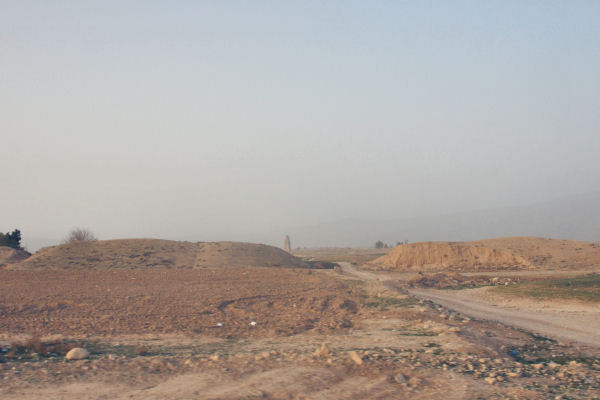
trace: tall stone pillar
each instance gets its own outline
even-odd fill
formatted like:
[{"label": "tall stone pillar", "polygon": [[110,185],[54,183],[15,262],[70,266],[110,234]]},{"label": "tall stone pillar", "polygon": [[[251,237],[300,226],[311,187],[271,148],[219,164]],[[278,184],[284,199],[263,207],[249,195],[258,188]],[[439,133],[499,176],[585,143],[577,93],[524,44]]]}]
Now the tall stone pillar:
[{"label": "tall stone pillar", "polygon": [[290,240],[289,235],[287,235],[285,236],[284,245],[284,250],[289,253],[293,252],[292,251],[291,248],[291,244]]}]

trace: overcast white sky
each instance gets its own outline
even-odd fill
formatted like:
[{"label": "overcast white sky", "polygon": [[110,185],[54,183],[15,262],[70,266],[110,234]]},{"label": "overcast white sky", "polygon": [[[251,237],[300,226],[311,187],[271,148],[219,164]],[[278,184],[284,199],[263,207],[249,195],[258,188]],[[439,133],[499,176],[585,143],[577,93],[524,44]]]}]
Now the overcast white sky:
[{"label": "overcast white sky", "polygon": [[73,226],[88,226],[102,238],[130,237],[197,238],[204,241],[238,231],[253,232],[346,218],[387,219],[521,204],[571,194],[600,190],[600,1],[350,2],[48,1],[0,1],[0,231],[20,228],[26,236],[61,238]]}]

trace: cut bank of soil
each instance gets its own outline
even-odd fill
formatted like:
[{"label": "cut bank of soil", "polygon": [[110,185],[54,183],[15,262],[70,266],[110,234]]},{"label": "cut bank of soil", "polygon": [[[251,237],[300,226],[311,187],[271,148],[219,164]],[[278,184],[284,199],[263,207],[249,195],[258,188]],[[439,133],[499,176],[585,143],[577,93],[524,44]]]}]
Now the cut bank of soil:
[{"label": "cut bank of soil", "polygon": [[7,264],[18,262],[22,260],[26,259],[32,255],[24,250],[20,250],[9,247],[4,246],[0,246],[0,266]]},{"label": "cut bank of soil", "polygon": [[391,271],[455,271],[472,270],[519,269],[526,268],[530,265],[525,259],[503,250],[492,249],[487,247],[455,242],[421,242],[423,243],[404,244],[397,246],[387,254],[367,264],[371,269]]},{"label": "cut bank of soil", "polygon": [[477,245],[481,245],[490,248],[509,252],[525,259],[534,266],[539,267],[546,267],[562,269],[582,269],[600,266],[600,243],[587,242],[531,237],[507,237],[502,238],[483,240],[470,243]]}]

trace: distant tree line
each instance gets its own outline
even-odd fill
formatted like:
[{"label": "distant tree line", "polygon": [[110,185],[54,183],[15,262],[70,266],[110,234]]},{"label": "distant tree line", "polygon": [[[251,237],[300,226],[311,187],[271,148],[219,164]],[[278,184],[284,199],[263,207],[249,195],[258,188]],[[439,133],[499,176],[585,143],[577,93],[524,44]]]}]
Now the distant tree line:
[{"label": "distant tree line", "polygon": [[5,234],[0,232],[0,246],[4,246],[9,247],[16,249],[23,250],[21,246],[21,234],[20,230],[16,229],[12,232],[8,232]]},{"label": "distant tree line", "polygon": [[[384,248],[390,248],[391,246],[379,240],[375,244],[375,248],[379,249]],[[396,242],[396,246],[409,243],[408,242],[408,240],[406,240],[402,241]]]}]

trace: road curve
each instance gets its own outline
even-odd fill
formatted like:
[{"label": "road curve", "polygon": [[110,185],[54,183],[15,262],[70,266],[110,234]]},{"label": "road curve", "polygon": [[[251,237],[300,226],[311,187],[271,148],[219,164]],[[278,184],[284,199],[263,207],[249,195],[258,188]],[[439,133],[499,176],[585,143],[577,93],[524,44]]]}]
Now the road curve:
[{"label": "road curve", "polygon": [[[525,310],[521,308],[507,308],[470,297],[466,291],[447,291],[431,289],[407,289],[408,293],[421,299],[428,300],[473,318],[500,322],[504,324],[523,329],[548,337],[563,341],[567,341],[600,348],[600,313],[584,312],[570,312],[550,310]],[[341,272],[365,281],[374,280],[391,282],[394,278],[388,275],[358,269],[349,263],[339,263],[341,267]],[[391,289],[395,289],[395,285],[385,285]]]},{"label": "road curve", "polygon": [[544,336],[566,341],[571,341],[600,348],[600,331],[598,327],[598,314],[584,313],[570,313],[566,312],[534,310],[530,311],[517,308],[506,308],[489,303],[475,302],[473,298],[464,297],[457,291],[451,292],[429,289],[410,289],[409,293],[417,297],[431,301],[474,318],[496,321],[509,325],[531,331]]}]

